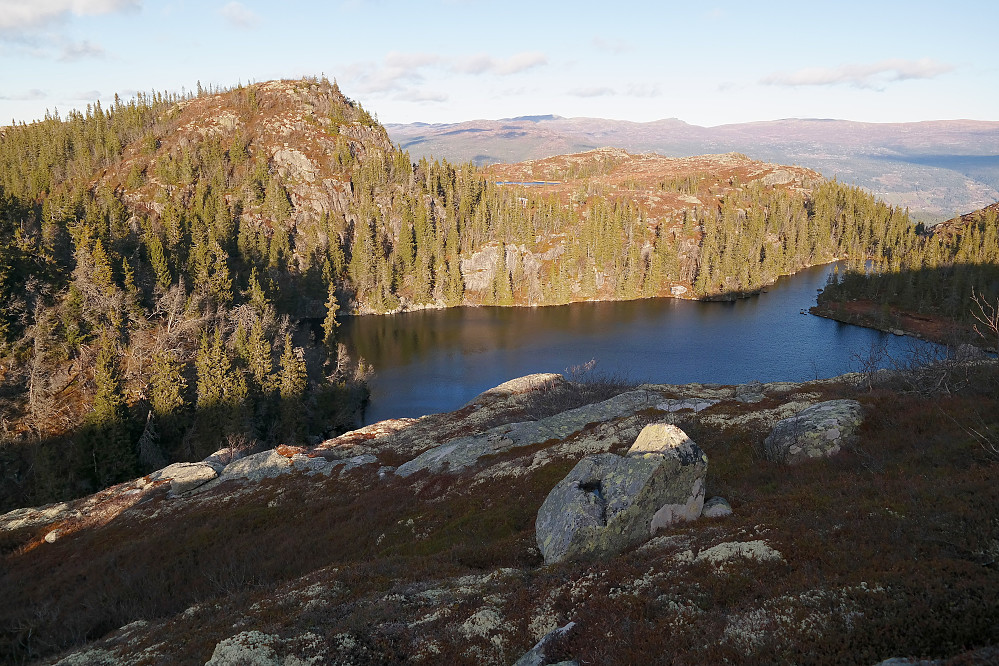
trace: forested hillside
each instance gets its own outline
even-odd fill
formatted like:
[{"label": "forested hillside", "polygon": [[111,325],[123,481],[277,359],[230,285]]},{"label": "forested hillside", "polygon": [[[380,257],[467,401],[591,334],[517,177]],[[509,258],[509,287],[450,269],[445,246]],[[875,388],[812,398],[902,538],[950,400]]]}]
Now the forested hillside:
[{"label": "forested hillside", "polygon": [[904,238],[890,260],[867,264],[855,257],[842,274],[834,274],[830,283],[819,296],[815,312],[837,319],[877,327],[915,331],[942,342],[974,341],[996,347],[997,342],[980,319],[995,315],[994,308],[999,301],[999,202],[985,208],[953,219]]},{"label": "forested hillside", "polygon": [[783,274],[838,257],[896,262],[919,242],[908,217],[856,188],[822,180],[812,171],[757,162],[736,154],[674,160],[608,149],[491,169],[411,159],[393,146],[374,117],[327,80],[275,81],[181,98],[158,94],[0,130],[0,346],[2,350],[3,506],[75,496],[176,460],[198,459],[224,446],[270,445],[326,436],[353,426],[364,398],[363,365],[347,357],[336,341],[338,312],[375,313],[466,304],[529,305],[673,295],[728,299],[756,291]]}]

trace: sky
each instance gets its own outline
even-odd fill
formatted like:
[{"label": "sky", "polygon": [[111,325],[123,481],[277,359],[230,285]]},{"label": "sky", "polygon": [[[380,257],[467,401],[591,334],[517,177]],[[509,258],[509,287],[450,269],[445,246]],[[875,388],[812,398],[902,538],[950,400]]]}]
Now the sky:
[{"label": "sky", "polygon": [[852,1],[832,3],[788,2],[546,2],[458,0],[163,0],[0,0],[0,125],[42,119],[47,111],[66,111],[154,90],[178,92],[203,87],[227,87],[279,78],[326,76],[385,123],[440,123],[546,114],[642,121],[674,117],[701,126],[787,118],[833,118],[872,122],[902,122],[944,119],[999,120],[999,42],[991,33],[999,22],[999,3],[994,0],[934,2]]}]

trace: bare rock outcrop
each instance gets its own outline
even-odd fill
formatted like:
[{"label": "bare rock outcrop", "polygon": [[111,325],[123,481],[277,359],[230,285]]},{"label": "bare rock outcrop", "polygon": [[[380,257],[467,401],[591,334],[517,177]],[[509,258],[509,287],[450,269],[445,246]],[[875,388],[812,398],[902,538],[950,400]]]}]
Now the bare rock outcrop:
[{"label": "bare rock outcrop", "polygon": [[622,417],[655,404],[657,397],[644,389],[619,394],[607,400],[571,409],[553,416],[535,421],[526,421],[494,427],[481,434],[457,438],[423,452],[415,458],[399,466],[395,473],[403,477],[409,476],[421,470],[458,472],[475,464],[484,456],[497,454],[508,450],[554,440],[563,440],[591,425]]},{"label": "bare rock outcrop", "polygon": [[769,461],[795,464],[811,459],[834,455],[855,438],[858,429],[863,420],[863,411],[860,403],[854,400],[832,400],[813,405],[802,410],[793,416],[778,421],[763,443],[764,452]]},{"label": "bare rock outcrop", "polygon": [[707,457],[699,447],[676,426],[664,424],[651,424],[644,428],[626,456],[607,453],[585,456],[549,494],[538,513],[536,532],[537,543],[546,563],[577,559],[608,557],[649,538],[658,530],[680,521],[693,520],[700,516],[704,498],[704,479],[707,468]]},{"label": "bare rock outcrop", "polygon": [[760,381],[754,381],[746,384],[739,385],[735,387],[735,399],[740,402],[745,403],[754,403],[759,402],[765,399],[764,386]]},{"label": "bare rock outcrop", "polygon": [[[544,666],[550,663],[547,658],[547,654],[550,644],[573,629],[576,622],[570,622],[564,626],[556,628],[547,634],[530,650],[515,662],[514,666]],[[560,662],[551,666],[578,666],[578,662],[574,660]]]},{"label": "bare rock outcrop", "polygon": [[170,489],[173,494],[179,495],[199,487],[218,477],[219,471],[216,467],[206,462],[197,462],[193,463],[182,462],[172,464],[150,475],[150,481],[157,481],[161,480],[170,482]]},{"label": "bare rock outcrop", "polygon": [[281,663],[272,645],[277,640],[276,636],[262,633],[254,630],[240,633],[217,644],[212,656],[205,666],[277,666]]}]

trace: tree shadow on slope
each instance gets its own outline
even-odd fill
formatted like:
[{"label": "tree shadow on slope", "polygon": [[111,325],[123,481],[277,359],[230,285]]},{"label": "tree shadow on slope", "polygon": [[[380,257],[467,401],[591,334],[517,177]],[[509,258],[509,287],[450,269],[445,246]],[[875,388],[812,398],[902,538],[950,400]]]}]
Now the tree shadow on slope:
[{"label": "tree shadow on slope", "polygon": [[117,418],[99,422],[92,421],[62,435],[33,440],[5,442],[0,447],[0,512],[16,508],[72,500],[154,471],[174,462],[199,461],[223,448],[253,451],[283,443],[300,444],[315,442],[357,427],[368,396],[365,385],[341,382],[322,386],[303,397],[250,395],[241,403],[215,405],[157,417],[148,404],[143,401],[126,410]]}]

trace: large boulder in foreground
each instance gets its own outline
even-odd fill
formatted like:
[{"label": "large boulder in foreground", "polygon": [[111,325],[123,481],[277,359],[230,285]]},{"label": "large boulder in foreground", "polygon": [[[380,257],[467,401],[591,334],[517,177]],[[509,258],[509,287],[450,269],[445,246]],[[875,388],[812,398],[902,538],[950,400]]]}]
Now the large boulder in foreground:
[{"label": "large boulder in foreground", "polygon": [[796,464],[806,460],[834,455],[853,440],[863,419],[863,411],[860,403],[854,400],[833,400],[816,404],[804,409],[795,415],[778,421],[764,442],[764,453],[769,461]]},{"label": "large boulder in foreground", "polygon": [[704,499],[704,479],[707,468],[707,456],[683,431],[673,425],[652,424],[645,427],[625,457],[609,453],[585,456],[549,494],[538,513],[536,528],[537,543],[547,564],[564,560],[609,557],[649,538],[658,530],[680,521],[693,520],[700,516]]}]

